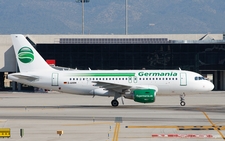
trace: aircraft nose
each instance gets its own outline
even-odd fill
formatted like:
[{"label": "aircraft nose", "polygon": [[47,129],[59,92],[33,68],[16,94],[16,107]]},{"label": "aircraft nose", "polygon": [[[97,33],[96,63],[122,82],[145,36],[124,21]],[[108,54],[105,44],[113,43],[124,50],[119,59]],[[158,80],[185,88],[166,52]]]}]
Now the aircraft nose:
[{"label": "aircraft nose", "polygon": [[205,83],[203,83],[204,92],[205,91],[212,91],[214,88],[214,84],[211,82],[207,80],[206,79]]},{"label": "aircraft nose", "polygon": [[213,90],[214,88],[214,84],[210,82],[210,90]]},{"label": "aircraft nose", "polygon": [[213,83],[209,81],[208,84],[207,88],[208,88],[209,91],[212,91],[214,88],[214,84]]}]

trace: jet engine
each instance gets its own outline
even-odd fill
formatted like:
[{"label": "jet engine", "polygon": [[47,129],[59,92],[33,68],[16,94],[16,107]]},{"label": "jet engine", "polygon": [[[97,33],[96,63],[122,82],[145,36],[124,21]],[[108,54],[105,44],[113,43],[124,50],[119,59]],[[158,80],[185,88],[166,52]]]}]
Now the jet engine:
[{"label": "jet engine", "polygon": [[130,94],[126,94],[124,97],[128,99],[132,99],[136,102],[145,103],[151,103],[155,102],[156,96],[156,92],[158,91],[157,87],[153,87],[155,88],[143,88],[133,89]]}]

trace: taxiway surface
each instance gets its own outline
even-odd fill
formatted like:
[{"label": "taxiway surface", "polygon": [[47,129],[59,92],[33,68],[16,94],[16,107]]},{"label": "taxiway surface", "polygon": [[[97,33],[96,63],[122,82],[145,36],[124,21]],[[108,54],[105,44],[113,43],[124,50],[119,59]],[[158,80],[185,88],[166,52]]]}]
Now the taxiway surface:
[{"label": "taxiway surface", "polygon": [[[166,96],[157,96],[156,102],[151,104],[146,104],[136,103],[131,100],[124,100],[125,105],[120,104],[117,108],[111,107],[110,101],[114,98],[96,97],[75,95],[59,93],[42,93],[0,92],[0,124],[1,128],[11,128],[11,138],[2,140],[19,141],[17,140],[26,141],[70,141],[74,140],[81,141],[127,141],[166,140],[170,141],[179,140],[206,140],[211,141],[213,140],[222,141],[225,134],[225,92],[212,92],[205,94],[195,94],[186,96],[186,106],[182,108],[179,104],[179,96],[168,95]],[[20,138],[20,129],[24,129],[24,136]],[[63,130],[63,134],[60,136],[55,133],[60,130]],[[121,103],[120,99],[117,100]]]}]

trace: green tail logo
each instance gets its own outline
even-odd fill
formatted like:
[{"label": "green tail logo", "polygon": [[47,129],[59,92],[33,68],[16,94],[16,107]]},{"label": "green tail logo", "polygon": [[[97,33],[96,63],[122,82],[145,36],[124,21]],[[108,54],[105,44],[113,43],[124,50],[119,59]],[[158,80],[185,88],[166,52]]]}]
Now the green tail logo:
[{"label": "green tail logo", "polygon": [[31,63],[34,59],[34,54],[32,50],[28,47],[22,47],[18,52],[18,56],[19,60],[23,63]]}]

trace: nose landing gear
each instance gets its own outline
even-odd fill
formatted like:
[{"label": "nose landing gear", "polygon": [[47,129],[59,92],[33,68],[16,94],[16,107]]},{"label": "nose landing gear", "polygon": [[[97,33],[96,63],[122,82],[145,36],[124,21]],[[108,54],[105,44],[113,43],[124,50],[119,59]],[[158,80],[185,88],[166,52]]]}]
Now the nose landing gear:
[{"label": "nose landing gear", "polygon": [[180,104],[181,106],[185,106],[186,102],[185,104],[185,93],[184,93],[180,95]]}]

